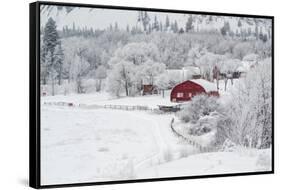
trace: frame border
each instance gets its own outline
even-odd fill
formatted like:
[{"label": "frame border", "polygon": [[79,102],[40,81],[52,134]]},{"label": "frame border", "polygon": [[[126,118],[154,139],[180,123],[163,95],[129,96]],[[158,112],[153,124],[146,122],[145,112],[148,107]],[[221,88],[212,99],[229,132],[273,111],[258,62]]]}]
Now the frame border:
[{"label": "frame border", "polygon": [[[209,12],[199,11],[177,10],[152,8],[138,7],[115,6],[109,5],[82,4],[78,3],[51,2],[47,1],[38,1],[29,4],[29,61],[30,59],[29,68],[30,73],[29,76],[29,186],[37,189],[46,188],[75,187],[79,186],[102,185],[147,182],[154,182],[176,180],[225,177],[227,177],[257,175],[268,174],[274,174],[274,107],[274,16],[262,15],[241,14],[229,13]],[[41,165],[40,155],[40,115],[41,117],[40,108],[40,34],[40,5],[69,6],[73,6],[83,8],[96,8],[113,9],[124,10],[143,11],[158,12],[175,13],[186,14],[209,15],[239,17],[271,19],[272,27],[272,45],[271,49],[272,53],[272,153],[271,151],[272,166],[271,171],[248,172],[206,175],[186,176],[169,177],[159,178],[136,179],[132,180],[117,180],[113,181],[91,182],[61,184],[41,185],[41,170],[40,163]]]}]

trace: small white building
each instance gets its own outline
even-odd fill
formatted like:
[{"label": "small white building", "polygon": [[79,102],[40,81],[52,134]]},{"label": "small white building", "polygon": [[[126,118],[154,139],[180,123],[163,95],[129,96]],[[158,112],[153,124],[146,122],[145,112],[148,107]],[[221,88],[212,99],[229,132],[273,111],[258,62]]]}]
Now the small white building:
[{"label": "small white building", "polygon": [[199,67],[193,66],[187,66],[180,69],[167,69],[167,73],[169,76],[169,77],[177,79],[181,82],[192,79],[196,79],[201,78],[200,70]]}]

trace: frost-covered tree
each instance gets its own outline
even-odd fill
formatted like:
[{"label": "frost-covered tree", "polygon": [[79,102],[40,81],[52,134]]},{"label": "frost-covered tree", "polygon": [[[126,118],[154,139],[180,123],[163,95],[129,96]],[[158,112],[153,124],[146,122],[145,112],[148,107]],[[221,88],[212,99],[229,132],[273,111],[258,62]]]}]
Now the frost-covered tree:
[{"label": "frost-covered tree", "polygon": [[54,67],[58,74],[58,84],[60,85],[62,84],[63,70],[64,59],[64,55],[61,44],[60,42],[56,47],[55,49],[54,56],[55,56],[54,59]]},{"label": "frost-covered tree", "polygon": [[232,141],[238,144],[251,147],[262,148],[268,148],[272,143],[272,96],[271,92],[272,86],[271,87],[272,81],[271,59],[267,59],[254,68],[255,69],[250,70],[245,79],[240,81],[235,88],[231,91],[233,99],[230,101],[228,106],[229,110],[229,114],[232,119],[231,125],[235,133],[233,137]]},{"label": "frost-covered tree", "polygon": [[96,90],[98,93],[101,89],[102,84],[102,80],[106,79],[107,75],[107,69],[103,66],[102,65],[98,67],[95,72],[96,86]]},{"label": "frost-covered tree", "polygon": [[118,63],[114,65],[113,65],[112,69],[109,73],[109,75],[107,83],[107,90],[112,94],[116,96],[120,96],[120,92],[125,91],[126,96],[130,96],[132,90],[135,73],[135,65],[131,62],[126,61],[122,61]]},{"label": "frost-covered tree", "polygon": [[[54,67],[50,66],[48,69],[48,77],[51,83],[51,93],[53,97],[55,94],[55,88],[56,78],[58,74]],[[46,54],[45,60],[48,64],[49,63],[52,61],[52,56],[50,51],[48,51],[47,56]]]},{"label": "frost-covered tree", "polygon": [[76,86],[76,92],[78,93],[82,93],[86,92],[84,90],[83,83],[83,79],[89,71],[89,66],[90,66],[87,60],[83,57],[83,52],[86,50],[84,49],[78,49],[76,53],[73,58],[73,62],[70,69],[70,74],[71,78],[73,78],[75,82]]},{"label": "frost-covered tree", "polygon": [[166,67],[164,64],[151,61],[152,60],[147,60],[146,62],[142,64],[141,68],[141,72],[143,72],[143,77],[144,75],[146,82],[147,80],[149,84],[154,85],[155,79],[157,76],[164,72],[164,71]]},{"label": "frost-covered tree", "polygon": [[241,43],[237,43],[233,49],[233,54],[234,58],[236,58],[242,60],[244,56],[248,54],[253,52],[253,45],[251,43],[247,42],[241,42],[243,43],[239,42]]},{"label": "frost-covered tree", "polygon": [[215,67],[216,67],[220,70],[222,66],[223,61],[225,60],[225,56],[220,55],[211,53],[210,52],[206,52],[205,54],[201,56],[197,59],[196,64],[200,69],[201,74],[203,78],[207,80],[212,81],[214,80],[213,72]]},{"label": "frost-covered tree", "polygon": [[170,87],[170,81],[168,76],[170,76],[166,74],[168,73],[163,73],[159,75],[158,76],[156,79],[155,83],[158,88],[162,91],[162,97],[164,98],[165,93],[164,95],[165,90],[169,89]]},{"label": "frost-covered tree", "polygon": [[130,43],[121,48],[117,49],[113,57],[109,61],[111,65],[118,63],[123,60],[124,61],[132,62],[134,65],[138,65],[142,64],[148,60],[149,59],[157,62],[159,59],[159,52],[157,46],[154,44],[152,43],[141,42],[137,43]]}]

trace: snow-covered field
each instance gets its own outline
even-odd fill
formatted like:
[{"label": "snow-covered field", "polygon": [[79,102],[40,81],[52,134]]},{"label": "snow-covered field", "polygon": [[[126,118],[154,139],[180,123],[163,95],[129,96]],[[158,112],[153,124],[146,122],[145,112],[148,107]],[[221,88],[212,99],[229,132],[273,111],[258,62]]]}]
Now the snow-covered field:
[{"label": "snow-covered field", "polygon": [[41,138],[41,164],[42,177],[41,179],[43,184],[73,183],[78,182],[115,180],[128,179],[132,179],[137,177],[136,175],[139,168],[144,168],[152,164],[160,163],[165,161],[165,155],[167,151],[178,152],[184,148],[192,151],[193,148],[180,143],[178,139],[170,133],[169,123],[171,119],[172,115],[153,115],[146,113],[134,111],[130,112],[119,110],[98,109],[92,110],[85,110],[78,108],[63,108],[43,106],[41,120],[42,127]]},{"label": "snow-covered field", "polygon": [[[171,132],[170,123],[175,114],[155,114],[151,112],[137,111],[129,111],[105,109],[85,109],[77,107],[61,106],[51,106],[42,104],[41,111],[41,169],[42,173],[41,178],[42,184],[54,184],[88,182],[165,177],[178,176],[205,175],[210,174],[244,172],[263,170],[269,170],[270,164],[268,158],[269,152],[262,152],[254,150],[248,151],[209,153],[196,154],[198,150],[177,137]],[[105,93],[98,93],[96,94],[72,95],[67,96],[59,95],[42,97],[40,102],[71,102],[78,105],[83,104],[90,105],[94,104],[101,105],[109,104],[122,105],[144,105],[154,108],[158,105],[169,103],[169,97],[153,96],[132,97],[116,99],[113,99]]]},{"label": "snow-covered field", "polygon": [[42,103],[47,102],[69,102],[74,103],[74,105],[84,104],[89,105],[117,105],[136,106],[147,106],[150,108],[158,108],[158,105],[175,105],[178,103],[174,103],[170,102],[170,95],[168,94],[164,96],[164,99],[161,95],[141,96],[133,97],[113,98],[108,94],[104,92],[105,93],[80,94],[82,95],[73,94],[65,96],[66,95],[46,96],[41,98],[42,102]]},{"label": "snow-covered field", "polygon": [[148,169],[145,169],[138,174],[143,178],[171,177],[180,176],[184,176],[207,175],[218,174],[241,173],[246,172],[267,171],[271,171],[271,152],[268,148],[268,150],[249,150],[230,152],[221,152],[207,153],[195,154],[181,159],[158,165],[152,167]]}]

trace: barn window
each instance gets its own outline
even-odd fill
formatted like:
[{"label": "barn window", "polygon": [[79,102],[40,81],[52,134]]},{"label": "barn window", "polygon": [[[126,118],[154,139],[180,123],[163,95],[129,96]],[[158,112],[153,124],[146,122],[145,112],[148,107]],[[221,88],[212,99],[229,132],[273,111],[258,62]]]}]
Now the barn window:
[{"label": "barn window", "polygon": [[190,97],[192,97],[192,93],[188,93],[188,97],[192,98]]},{"label": "barn window", "polygon": [[184,94],[182,92],[178,92],[177,94],[177,98],[182,98]]}]

